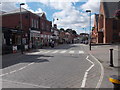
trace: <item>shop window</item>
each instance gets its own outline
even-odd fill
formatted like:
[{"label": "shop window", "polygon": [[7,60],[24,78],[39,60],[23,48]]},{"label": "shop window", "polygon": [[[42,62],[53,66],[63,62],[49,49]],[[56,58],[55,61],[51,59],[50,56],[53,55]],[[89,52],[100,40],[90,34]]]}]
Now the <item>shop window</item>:
[{"label": "shop window", "polygon": [[16,39],[17,44],[20,45],[21,45],[21,37],[19,35]]}]

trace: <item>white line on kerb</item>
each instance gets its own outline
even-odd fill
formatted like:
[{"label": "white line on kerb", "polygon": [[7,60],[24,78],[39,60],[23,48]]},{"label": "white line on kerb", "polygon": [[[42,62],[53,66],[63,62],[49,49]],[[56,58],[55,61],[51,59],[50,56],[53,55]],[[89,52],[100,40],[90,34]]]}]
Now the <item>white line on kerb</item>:
[{"label": "white line on kerb", "polygon": [[93,66],[94,68],[94,63],[87,58],[90,56],[87,56],[86,58],[91,64],[92,62],[92,64],[86,71],[84,75],[84,77],[82,83],[81,88],[84,88],[86,83],[88,73],[92,68]]},{"label": "white line on kerb", "polygon": [[101,75],[96,87],[96,88],[100,88],[104,75],[104,70],[103,65],[97,60],[99,59],[96,59],[91,53],[90,55],[100,64],[101,68]]}]

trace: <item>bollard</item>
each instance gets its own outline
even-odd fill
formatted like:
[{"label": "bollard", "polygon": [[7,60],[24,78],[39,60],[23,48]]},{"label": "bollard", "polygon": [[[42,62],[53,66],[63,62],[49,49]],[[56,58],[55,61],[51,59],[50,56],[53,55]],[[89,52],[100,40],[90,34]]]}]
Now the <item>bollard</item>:
[{"label": "bollard", "polygon": [[113,67],[114,67],[113,62],[113,49],[110,49],[110,66]]},{"label": "bollard", "polygon": [[109,81],[113,83],[114,87],[114,90],[120,90],[120,76],[115,75],[111,75],[113,76],[110,76]]}]

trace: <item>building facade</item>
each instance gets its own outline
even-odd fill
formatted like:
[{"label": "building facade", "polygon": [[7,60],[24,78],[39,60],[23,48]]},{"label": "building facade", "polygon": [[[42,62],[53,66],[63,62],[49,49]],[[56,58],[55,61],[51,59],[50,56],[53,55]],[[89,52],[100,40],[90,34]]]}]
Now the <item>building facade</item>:
[{"label": "building facade", "polygon": [[[2,14],[2,26],[3,30],[2,28],[3,34],[3,42],[4,42],[3,44],[7,46],[17,46],[18,51],[20,48],[21,50],[21,42],[23,45],[24,49],[35,48],[39,48],[41,44],[41,36],[42,38],[41,33],[44,32],[50,32],[51,30],[51,22],[49,21],[45,18],[45,20],[42,20],[42,18],[46,15],[42,13],[38,15],[39,14],[35,14],[27,10],[22,8],[21,10],[22,18],[22,28],[20,25],[20,10],[18,9],[11,12]],[[6,32],[12,32],[7,34],[8,35],[6,38]],[[22,37],[22,41],[21,39]]]},{"label": "building facade", "polygon": [[120,8],[120,2],[101,2],[100,5],[100,10],[99,14],[95,15],[94,26],[94,28],[92,32],[92,39],[93,43],[106,43],[104,44],[111,43],[119,43],[120,41],[120,20],[115,18],[115,14],[116,10],[119,10]]}]

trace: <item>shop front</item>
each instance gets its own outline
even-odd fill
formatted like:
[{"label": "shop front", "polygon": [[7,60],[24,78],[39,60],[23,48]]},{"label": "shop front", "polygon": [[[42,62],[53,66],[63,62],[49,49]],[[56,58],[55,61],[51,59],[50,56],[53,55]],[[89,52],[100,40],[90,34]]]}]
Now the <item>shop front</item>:
[{"label": "shop front", "polygon": [[[23,49],[26,50],[28,50],[28,34],[24,32],[19,31],[21,30],[6,28],[2,28],[2,48],[3,54],[10,53],[15,53],[19,51],[20,49],[21,51],[21,44],[22,46],[23,44]],[[22,38],[22,45],[21,43],[21,37]]]},{"label": "shop front", "polygon": [[40,38],[40,31],[34,30],[30,30],[30,40],[29,47],[32,48],[39,48],[40,46],[41,41]]}]

